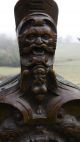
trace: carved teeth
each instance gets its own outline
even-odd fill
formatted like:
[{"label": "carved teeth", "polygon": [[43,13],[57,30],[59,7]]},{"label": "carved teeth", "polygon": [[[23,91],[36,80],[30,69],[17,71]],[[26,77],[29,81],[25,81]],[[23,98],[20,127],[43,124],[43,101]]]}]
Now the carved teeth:
[{"label": "carved teeth", "polygon": [[51,140],[49,140],[46,136],[45,140],[44,138],[35,138],[30,140],[30,142],[51,142],[49,141],[54,142],[62,142],[64,141],[60,139],[60,140],[55,139]]}]

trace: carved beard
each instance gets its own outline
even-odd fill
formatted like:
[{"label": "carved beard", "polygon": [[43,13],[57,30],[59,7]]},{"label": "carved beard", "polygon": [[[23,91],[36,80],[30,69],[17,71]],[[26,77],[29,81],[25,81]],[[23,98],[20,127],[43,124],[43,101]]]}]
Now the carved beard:
[{"label": "carved beard", "polygon": [[48,71],[42,66],[36,66],[38,67],[34,68],[33,72],[34,78],[32,88],[32,92],[39,95],[39,94],[42,95],[40,94],[44,95],[47,94],[48,90],[55,90],[57,87],[56,77],[54,71],[51,69],[48,70]]},{"label": "carved beard", "polygon": [[44,69],[44,66],[37,65],[37,66],[33,68],[32,72],[33,76],[32,84],[31,89],[32,87],[32,92],[35,94],[46,94],[47,92],[47,85],[46,76],[47,72],[45,67]]},{"label": "carved beard", "polygon": [[21,86],[21,90],[24,92],[30,92],[34,94],[36,96],[45,96],[48,92],[49,90],[53,92],[53,89],[54,91],[57,87],[56,77],[54,71],[51,69],[50,68],[48,69],[45,67],[40,65],[36,65],[35,68],[34,66],[31,72],[28,70],[24,70],[22,76]]}]

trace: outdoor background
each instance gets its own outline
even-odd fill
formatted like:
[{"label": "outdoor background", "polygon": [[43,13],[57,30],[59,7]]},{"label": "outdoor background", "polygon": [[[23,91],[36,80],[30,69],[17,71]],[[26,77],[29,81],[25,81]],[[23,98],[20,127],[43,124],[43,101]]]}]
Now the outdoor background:
[{"label": "outdoor background", "polygon": [[[80,0],[56,0],[57,4],[58,2],[59,9],[58,26],[58,37],[56,53],[55,57],[54,68],[55,72],[56,72],[61,75],[66,79],[78,85],[80,85],[80,14]],[[0,0],[0,81],[1,81],[11,76],[20,72],[20,67],[19,50],[18,48],[16,35],[15,28],[14,10],[14,6],[17,1],[18,0],[9,0],[5,1],[5,0],[2,1]]]}]

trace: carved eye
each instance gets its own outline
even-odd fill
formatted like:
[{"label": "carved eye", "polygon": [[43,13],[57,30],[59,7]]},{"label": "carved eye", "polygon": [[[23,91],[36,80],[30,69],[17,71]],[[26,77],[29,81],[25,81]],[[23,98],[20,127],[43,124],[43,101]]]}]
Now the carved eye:
[{"label": "carved eye", "polygon": [[35,35],[34,34],[30,34],[26,36],[26,40],[34,40],[35,39]]},{"label": "carved eye", "polygon": [[50,37],[51,36],[47,34],[43,34],[42,37],[44,40],[48,40]]}]

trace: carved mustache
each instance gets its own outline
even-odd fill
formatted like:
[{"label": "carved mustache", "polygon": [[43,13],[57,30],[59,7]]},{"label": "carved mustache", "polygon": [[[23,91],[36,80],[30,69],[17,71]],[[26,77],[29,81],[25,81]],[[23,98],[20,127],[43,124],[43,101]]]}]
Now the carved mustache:
[{"label": "carved mustache", "polygon": [[52,42],[51,44],[47,43],[48,44],[43,43],[40,45],[39,45],[35,43],[34,43],[30,45],[26,45],[25,47],[25,44],[23,48],[20,48],[21,52],[23,53],[27,53],[27,54],[33,51],[33,52],[36,51],[38,53],[42,53],[46,52],[53,53],[55,49],[52,45]]},{"label": "carved mustache", "polygon": [[47,67],[47,64],[46,63],[48,59],[47,60],[47,56],[45,56],[45,52],[51,52],[52,54],[53,50],[49,48],[48,47],[46,44],[42,44],[37,46],[36,44],[33,44],[27,47],[22,48],[24,49],[20,49],[22,50],[21,53],[22,56],[26,55],[26,54],[29,55],[27,54],[32,53],[32,56],[28,59],[26,59],[26,56],[25,57],[24,59],[23,56],[21,60],[21,61],[24,66],[29,66],[27,67],[32,66],[39,64],[43,65],[43,66]]}]

